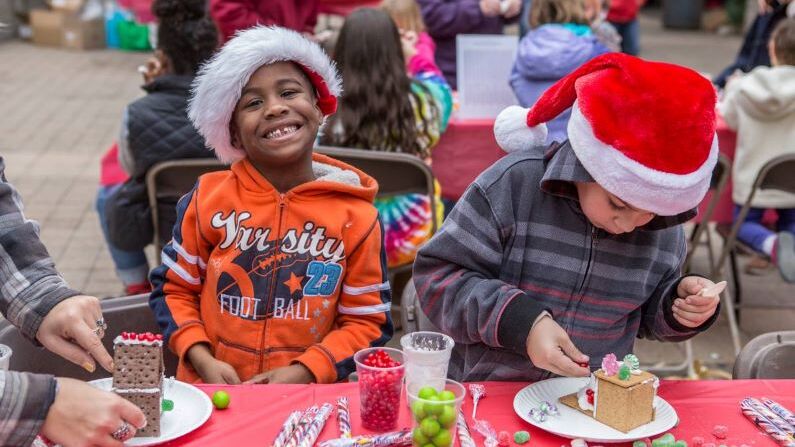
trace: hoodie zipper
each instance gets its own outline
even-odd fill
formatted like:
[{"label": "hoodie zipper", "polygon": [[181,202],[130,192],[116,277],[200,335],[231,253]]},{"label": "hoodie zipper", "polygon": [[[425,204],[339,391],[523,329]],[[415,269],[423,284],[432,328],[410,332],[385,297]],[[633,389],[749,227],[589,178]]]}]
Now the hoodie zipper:
[{"label": "hoodie zipper", "polygon": [[[259,371],[264,371],[265,361],[266,354],[271,351],[265,349],[266,337],[269,319],[268,312],[274,294],[276,282],[278,278],[277,274],[280,260],[272,266],[272,271],[270,288],[265,305],[265,316],[260,343],[260,352]],[[280,248],[283,218],[286,206],[285,195],[279,193],[279,205],[278,224],[277,228],[273,260],[279,259],[278,255]]]}]

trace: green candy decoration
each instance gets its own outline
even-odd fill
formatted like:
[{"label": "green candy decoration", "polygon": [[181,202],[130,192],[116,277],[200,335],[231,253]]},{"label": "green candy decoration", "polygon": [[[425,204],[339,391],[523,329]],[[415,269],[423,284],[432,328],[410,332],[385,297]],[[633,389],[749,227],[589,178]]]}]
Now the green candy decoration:
[{"label": "green candy decoration", "polygon": [[642,440],[637,440],[633,442],[633,447],[648,447],[646,442]]},{"label": "green candy decoration", "polygon": [[669,433],[666,433],[661,437],[657,439],[663,440],[666,443],[672,444],[676,441],[675,437],[672,433],[668,432]]},{"label": "green candy decoration", "polygon": [[418,397],[421,399],[428,399],[434,396],[437,396],[437,392],[435,388],[428,386],[421,388],[418,393]]},{"label": "green candy decoration", "polygon": [[426,437],[431,438],[435,437],[439,433],[441,428],[439,423],[434,419],[432,417],[428,417],[421,422],[420,427],[422,432]]},{"label": "green candy decoration", "polygon": [[450,402],[455,401],[456,397],[455,393],[449,390],[445,390],[438,394],[438,396],[440,401],[445,402]]},{"label": "green candy decoration", "polygon": [[443,405],[442,412],[438,415],[437,420],[442,426],[444,428],[451,428],[456,422],[457,416],[453,405]]},{"label": "green candy decoration", "polygon": [[437,435],[433,437],[432,442],[437,447],[450,447],[452,444],[452,437],[450,432],[446,429],[440,429]]},{"label": "green candy decoration", "polygon": [[523,444],[527,443],[530,439],[530,434],[526,431],[519,431],[514,434],[514,442],[517,444]]},{"label": "green candy decoration", "polygon": [[626,365],[622,365],[619,371],[618,376],[620,380],[628,380],[631,376],[631,374],[630,367],[625,364]]},{"label": "green candy decoration", "polygon": [[174,402],[171,400],[167,399],[163,399],[161,403],[161,410],[164,412],[172,411],[174,408]]},{"label": "green candy decoration", "polygon": [[688,445],[686,441],[682,440],[678,440],[673,443],[673,447],[688,447]]},{"label": "green candy decoration", "polygon": [[629,366],[630,369],[634,371],[640,369],[640,365],[638,357],[631,353],[626,355],[623,359],[623,364]]},{"label": "green candy decoration", "polygon": [[411,406],[413,414],[417,422],[421,422],[427,415],[424,408],[425,403],[420,400],[416,400]]},{"label": "green candy decoration", "polygon": [[444,404],[439,401],[439,397],[435,395],[428,398],[424,404],[424,411],[429,415],[433,415],[435,416],[441,414],[443,410]]},{"label": "green candy decoration", "polygon": [[423,433],[421,427],[416,427],[413,432],[413,436],[414,445],[422,446],[431,443],[430,439]]}]

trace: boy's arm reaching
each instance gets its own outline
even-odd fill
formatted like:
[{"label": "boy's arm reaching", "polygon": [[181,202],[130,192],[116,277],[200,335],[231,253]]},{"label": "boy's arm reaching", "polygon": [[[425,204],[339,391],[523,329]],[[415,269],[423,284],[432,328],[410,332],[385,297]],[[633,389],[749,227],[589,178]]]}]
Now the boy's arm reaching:
[{"label": "boy's arm reaching", "polygon": [[482,343],[493,347],[508,348],[527,356],[526,343],[532,324],[545,308],[520,289],[499,279],[503,256],[503,241],[509,237],[508,230],[500,225],[485,193],[478,184],[472,184],[448,217],[441,229],[420,251],[414,265],[414,280],[422,309],[434,324],[443,332],[452,336],[456,342],[465,344]]},{"label": "boy's arm reaching", "polygon": [[352,356],[359,350],[373,346],[382,346],[393,336],[393,326],[390,313],[391,309],[391,291],[387,275],[386,253],[384,247],[384,232],[379,218],[375,218],[369,231],[362,241],[357,246],[353,247],[347,257],[347,271],[342,282],[336,313],[336,328],[328,333],[319,343],[307,349],[305,353],[296,358],[295,362],[300,363],[310,370],[318,383],[330,383],[345,379],[356,368]]},{"label": "boy's arm reaching", "polygon": [[158,323],[163,333],[164,342],[182,359],[188,349],[198,343],[210,343],[201,319],[199,307],[201,289],[206,267],[206,260],[202,256],[207,251],[201,249],[202,241],[197,217],[198,183],[193,190],[181,198],[177,205],[177,220],[175,224],[171,241],[163,248],[161,265],[153,270],[150,276],[153,288],[149,303],[155,314]]}]

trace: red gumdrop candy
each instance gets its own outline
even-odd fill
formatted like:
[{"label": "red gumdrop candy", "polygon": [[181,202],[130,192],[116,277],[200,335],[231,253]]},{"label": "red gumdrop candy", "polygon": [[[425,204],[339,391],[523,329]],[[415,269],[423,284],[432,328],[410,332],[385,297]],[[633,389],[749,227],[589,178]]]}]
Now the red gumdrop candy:
[{"label": "red gumdrop candy", "polygon": [[163,337],[162,334],[158,334],[155,336],[156,340],[161,341],[162,341]]},{"label": "red gumdrop candy", "polygon": [[500,431],[498,435],[498,445],[501,447],[506,447],[510,446],[511,440],[512,439],[510,433],[506,431]]},{"label": "red gumdrop candy", "polygon": [[578,362],[577,364],[582,367],[587,368],[589,367],[589,363],[587,362]]},{"label": "red gumdrop candy", "polygon": [[715,425],[712,432],[713,436],[719,439],[724,439],[727,437],[728,429],[726,426],[722,425]]},{"label": "red gumdrop candy", "polygon": [[703,446],[705,441],[703,437],[697,436],[698,437],[693,437],[691,441],[691,445],[694,447],[701,447]]}]

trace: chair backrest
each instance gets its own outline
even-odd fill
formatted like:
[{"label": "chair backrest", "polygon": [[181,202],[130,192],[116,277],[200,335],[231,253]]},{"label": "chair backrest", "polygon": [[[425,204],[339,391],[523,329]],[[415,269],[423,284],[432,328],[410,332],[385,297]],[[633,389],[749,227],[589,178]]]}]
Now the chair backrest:
[{"label": "chair backrest", "polygon": [[[316,151],[356,167],[376,179],[379,185],[379,196],[391,196],[412,193],[421,193],[429,196],[431,210],[436,210],[436,198],[434,194],[434,188],[435,180],[431,168],[418,157],[408,154],[326,146],[317,146]],[[432,233],[436,232],[436,220],[432,219]]]},{"label": "chair backrest", "polygon": [[688,253],[683,264],[683,271],[688,272],[697,246],[701,240],[703,233],[708,230],[708,224],[726,186],[731,173],[731,160],[725,155],[721,153],[714,168],[711,176],[709,189],[712,194],[709,202],[696,227],[691,239],[692,244],[688,248]]},{"label": "chair backrest", "polygon": [[733,379],[795,379],[795,331],[784,331],[763,334],[756,337],[746,344],[736,359],[733,371]]},{"label": "chair backrest", "polygon": [[419,331],[423,331],[442,332],[430,320],[425,314],[421,308],[413,279],[410,279],[406,285],[401,296],[401,317],[402,329],[404,333],[409,333]]},{"label": "chair backrest", "polygon": [[[48,374],[85,380],[99,379],[111,375],[99,366],[94,373],[90,373],[66,360],[48,351],[35,346],[22,336],[16,328],[7,320],[3,320],[0,324],[0,343],[7,345],[13,350],[9,368],[13,370]],[[160,333],[160,331],[151,310],[148,305],[148,294],[105,299],[101,301],[101,305],[104,318],[108,326],[107,336],[102,340],[104,345],[112,355],[113,338],[123,331]],[[177,359],[168,349],[164,349],[164,358],[167,376],[172,376],[176,374]]]},{"label": "chair backrest", "polygon": [[154,243],[158,264],[162,247],[171,237],[173,226],[176,220],[176,202],[193,188],[199,176],[205,173],[226,169],[229,167],[214,158],[201,158],[199,159],[182,159],[165,161],[156,164],[147,172],[146,181],[154,231]]}]

